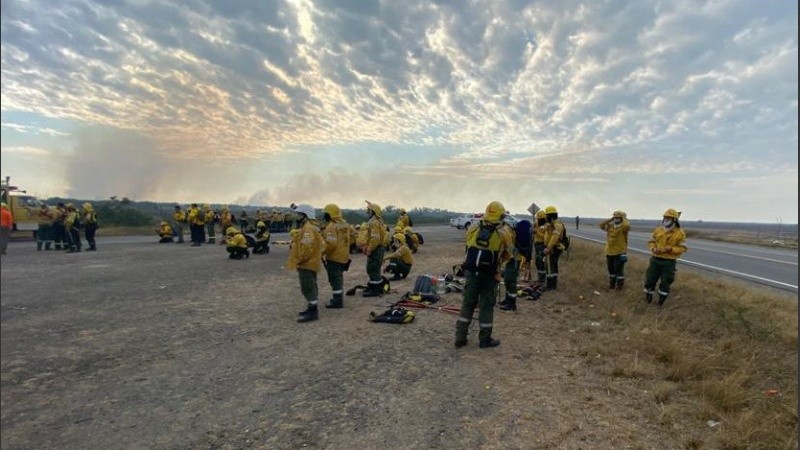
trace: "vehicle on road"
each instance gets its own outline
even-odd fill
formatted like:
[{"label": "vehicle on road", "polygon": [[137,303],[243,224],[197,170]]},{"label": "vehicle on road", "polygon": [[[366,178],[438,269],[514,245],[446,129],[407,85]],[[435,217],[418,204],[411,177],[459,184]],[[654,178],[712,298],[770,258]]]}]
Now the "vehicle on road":
[{"label": "vehicle on road", "polygon": [[13,219],[12,232],[22,231],[26,232],[31,231],[34,237],[38,228],[38,225],[34,209],[40,206],[41,202],[37,197],[29,195],[23,190],[19,190],[19,188],[10,184],[10,177],[6,176],[5,180],[0,180],[0,199],[7,204]]},{"label": "vehicle on road", "polygon": [[[473,223],[479,220],[483,217],[484,213],[475,213],[477,214],[465,215],[450,219],[450,226],[459,229],[467,229]],[[517,222],[520,221],[516,217],[510,214],[506,214],[504,217],[504,221],[510,225],[511,227],[515,227]]]}]

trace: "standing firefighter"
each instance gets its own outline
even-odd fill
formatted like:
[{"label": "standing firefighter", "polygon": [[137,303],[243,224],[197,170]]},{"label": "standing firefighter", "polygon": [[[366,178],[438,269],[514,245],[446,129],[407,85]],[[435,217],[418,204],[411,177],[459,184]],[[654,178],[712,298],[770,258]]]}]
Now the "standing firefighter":
[{"label": "standing firefighter", "polygon": [[326,304],[325,308],[343,308],[343,273],[348,270],[350,262],[349,252],[350,242],[350,226],[343,218],[339,207],[334,204],[327,204],[323,210],[324,214],[325,228],[321,231],[324,242],[323,257],[323,263],[326,269],[333,296]]},{"label": "standing firefighter", "polygon": [[513,229],[508,223],[504,225],[513,237],[513,258],[506,263],[503,273],[503,279],[506,291],[504,299],[499,304],[499,308],[506,311],[516,311],[516,306],[518,282],[520,268],[523,263],[530,260],[532,253],[532,234],[531,223],[526,220],[520,220]]},{"label": "standing firefighter", "polygon": [[43,246],[46,251],[50,252],[53,238],[53,223],[55,219],[55,214],[46,203],[42,203],[37,214],[38,229],[37,232],[37,250],[41,250]]},{"label": "standing firefighter", "polygon": [[381,270],[385,248],[385,241],[388,233],[382,219],[382,212],[379,205],[366,201],[368,211],[369,219],[366,226],[366,241],[362,248],[363,253],[367,256],[366,271],[369,277],[369,281],[367,287],[362,294],[363,297],[370,297],[382,295],[383,277],[382,279]]},{"label": "standing firefighter", "polygon": [[62,250],[62,242],[63,244],[63,249],[68,249],[66,230],[64,223],[66,212],[66,208],[64,202],[58,202],[54,213],[53,228],[54,250]]},{"label": "standing firefighter", "polygon": [[627,261],[628,236],[630,229],[630,222],[628,221],[624,212],[619,210],[612,213],[612,218],[606,219],[599,223],[599,228],[607,232],[607,236],[605,249],[609,279],[609,290],[622,289],[624,285],[624,268]]},{"label": "standing firefighter", "polygon": [[73,203],[68,203],[66,206],[66,213],[64,221],[68,245],[68,253],[81,252],[82,245],[80,235],[80,225],[81,227],[80,217]]},{"label": "standing firefighter", "polygon": [[216,212],[212,210],[209,204],[204,204],[203,207],[204,213],[205,223],[207,234],[207,244],[214,244],[216,240],[215,239],[215,224],[218,220],[218,216]]},{"label": "standing firefighter", "polygon": [[322,251],[324,243],[318,227],[315,223],[315,210],[313,206],[306,204],[301,204],[294,207],[295,211],[299,216],[297,232],[293,233],[286,268],[290,270],[297,270],[301,292],[307,303],[307,308],[299,313],[298,322],[306,322],[318,320],[318,297],[317,274],[321,267]]},{"label": "standing firefighter", "polygon": [[688,250],[685,241],[686,236],[679,223],[680,212],[670,208],[665,211],[663,215],[662,224],[654,230],[651,238],[647,243],[652,255],[645,276],[645,284],[646,302],[651,304],[656,284],[660,281],[658,288],[659,300],[657,305],[662,306],[670,293],[670,287],[675,278],[677,259]]},{"label": "standing firefighter", "polygon": [[499,270],[500,264],[511,257],[512,237],[506,228],[501,225],[506,208],[499,202],[495,201],[487,205],[483,218],[469,228],[466,234],[466,260],[462,265],[466,278],[460,315],[456,323],[455,340],[455,348],[466,346],[468,330],[475,308],[479,306],[479,348],[486,348],[498,346],[500,341],[492,338],[493,318],[493,308],[496,290],[500,277]]},{"label": "standing firefighter", "polygon": [[201,246],[205,239],[205,213],[200,209],[196,203],[192,203],[188,214],[188,218],[190,229],[190,238],[192,243],[191,246]]},{"label": "standing firefighter", "polygon": [[565,247],[562,242],[562,238],[566,232],[565,226],[558,218],[558,212],[554,206],[549,206],[544,209],[546,215],[545,236],[544,238],[545,248],[543,252],[546,260],[547,271],[546,280],[546,288],[549,290],[557,290],[559,271],[559,260],[560,256],[565,249]]},{"label": "standing firefighter", "polygon": [[537,274],[537,278],[540,283],[544,283],[546,280],[547,269],[546,268],[546,261],[544,251],[546,247],[544,239],[545,239],[547,219],[544,210],[538,210],[535,216],[533,225],[535,230],[534,235],[535,266]]},{"label": "standing firefighter", "polygon": [[180,244],[184,242],[184,236],[183,238],[184,229],[184,225],[187,221],[187,217],[185,212],[181,209],[180,205],[175,205],[174,210],[172,217],[173,217],[174,227],[173,227],[177,237],[176,243]]},{"label": "standing firefighter", "polygon": [[83,213],[83,224],[84,234],[88,244],[90,245],[87,251],[97,251],[95,238],[96,232],[99,227],[98,222],[97,215],[90,202],[86,202],[82,205]]}]

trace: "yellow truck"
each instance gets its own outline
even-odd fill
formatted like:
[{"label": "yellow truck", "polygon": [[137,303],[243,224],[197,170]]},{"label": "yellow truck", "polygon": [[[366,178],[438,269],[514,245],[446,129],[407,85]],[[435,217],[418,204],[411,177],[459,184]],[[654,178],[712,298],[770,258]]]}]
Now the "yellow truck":
[{"label": "yellow truck", "polygon": [[32,232],[32,235],[35,239],[38,226],[36,215],[36,209],[41,205],[41,201],[34,196],[27,195],[26,191],[20,189],[16,186],[10,185],[10,177],[6,176],[5,180],[0,180],[0,199],[7,204],[13,218],[12,232]]}]

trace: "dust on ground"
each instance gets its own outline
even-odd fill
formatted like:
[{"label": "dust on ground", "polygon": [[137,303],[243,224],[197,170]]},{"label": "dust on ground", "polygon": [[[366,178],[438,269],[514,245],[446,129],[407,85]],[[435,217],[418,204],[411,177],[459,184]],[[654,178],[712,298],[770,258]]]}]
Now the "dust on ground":
[{"label": "dust on ground", "polygon": [[[414,323],[401,325],[368,322],[369,311],[380,312],[411,288],[416,274],[445,273],[462,258],[461,232],[445,226],[419,229],[425,238],[409,280],[392,283],[392,292],[382,299],[345,296],[344,310],[320,309],[320,321],[302,324],[294,320],[305,305],[300,294],[296,273],[283,269],[289,247],[275,243],[269,255],[253,255],[247,260],[229,260],[222,245],[158,244],[150,237],[98,239],[97,253],[36,252],[33,243],[14,243],[2,260],[2,311],[1,441],[3,449],[44,448],[195,448],[455,449],[474,448],[677,448],[696,421],[664,427],[644,381],[599,376],[571,344],[570,336],[580,324],[566,269],[559,291],[546,293],[540,301],[520,301],[517,313],[495,312],[495,336],[503,341],[497,349],[477,348],[477,323],[473,322],[468,347],[453,349],[455,315],[433,310],[418,311]],[[365,257],[356,254],[345,278],[346,288],[365,282]],[[331,296],[324,271],[319,278],[321,304]],[[441,304],[460,304],[460,294],[445,294]]]}]

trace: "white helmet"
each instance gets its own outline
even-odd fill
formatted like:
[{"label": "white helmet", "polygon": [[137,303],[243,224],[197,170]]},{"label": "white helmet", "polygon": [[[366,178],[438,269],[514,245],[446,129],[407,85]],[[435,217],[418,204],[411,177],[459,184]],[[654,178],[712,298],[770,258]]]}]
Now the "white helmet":
[{"label": "white helmet", "polygon": [[298,213],[304,214],[310,219],[315,220],[316,218],[315,213],[315,209],[312,205],[306,204],[299,204],[293,209]]}]

